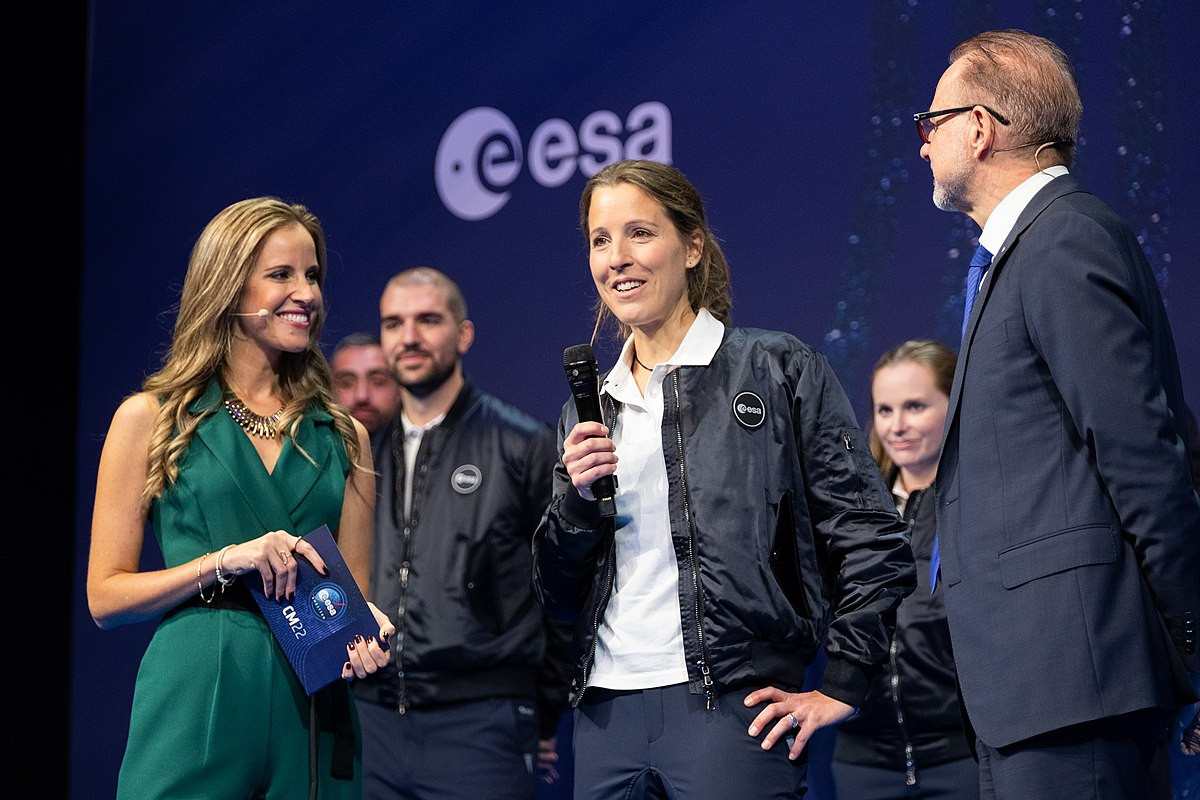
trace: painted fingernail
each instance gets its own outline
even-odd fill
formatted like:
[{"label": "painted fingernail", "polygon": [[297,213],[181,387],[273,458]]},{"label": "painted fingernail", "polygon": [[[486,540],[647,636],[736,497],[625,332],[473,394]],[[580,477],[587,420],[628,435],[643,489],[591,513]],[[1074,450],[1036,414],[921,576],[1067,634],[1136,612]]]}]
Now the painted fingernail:
[{"label": "painted fingernail", "polygon": [[375,642],[375,638],[374,635],[368,635],[367,639],[365,640],[369,643],[371,643]]},{"label": "painted fingernail", "polygon": [[354,650],[355,648],[355,641],[352,640],[348,645],[348,650]]},{"label": "painted fingernail", "polygon": [[344,663],[343,672],[351,670],[351,664],[348,660]]},{"label": "painted fingernail", "polygon": [[359,643],[363,643],[363,639],[362,635],[356,635],[355,640],[355,642]]}]

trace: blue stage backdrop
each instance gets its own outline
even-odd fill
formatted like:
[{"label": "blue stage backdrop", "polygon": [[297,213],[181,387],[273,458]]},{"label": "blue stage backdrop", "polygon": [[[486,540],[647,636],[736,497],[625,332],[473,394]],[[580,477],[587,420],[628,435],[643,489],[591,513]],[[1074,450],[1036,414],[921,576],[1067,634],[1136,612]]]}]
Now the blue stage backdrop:
[{"label": "blue stage backdrop", "polygon": [[[191,245],[205,223],[224,205],[266,193],[307,204],[324,222],[330,249],[325,343],[378,324],[377,299],[387,277],[423,263],[445,270],[462,284],[478,334],[466,368],[482,386],[551,422],[566,396],[561,350],[590,336],[593,292],[577,218],[578,196],[587,176],[618,157],[647,157],[675,163],[700,189],[732,265],[736,323],[790,331],[827,353],[865,420],[868,370],[880,353],[903,340],[927,335],[953,342],[961,314],[961,288],[977,228],[963,216],[936,211],[911,114],[926,109],[951,46],[984,28],[1021,27],[1056,38],[1076,62],[1085,108],[1077,174],[1140,231],[1168,303],[1190,402],[1200,403],[1198,160],[1191,140],[1198,100],[1194,38],[1200,27],[1196,3],[1059,0],[967,3],[884,0],[831,3],[315,3],[176,3],[94,0],[91,4],[78,420],[78,483],[71,695],[71,788],[74,797],[111,797],[125,741],[133,680],[151,624],[100,633],[87,615],[84,581],[95,470],[112,410],[161,361]],[[150,545],[142,560],[153,566],[159,557]]]}]

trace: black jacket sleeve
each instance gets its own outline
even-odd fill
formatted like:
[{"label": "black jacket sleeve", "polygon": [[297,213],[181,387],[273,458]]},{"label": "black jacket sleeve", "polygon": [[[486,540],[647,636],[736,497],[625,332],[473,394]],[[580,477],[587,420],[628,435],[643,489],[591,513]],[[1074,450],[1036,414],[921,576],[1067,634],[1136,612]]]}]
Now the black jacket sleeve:
[{"label": "black jacket sleeve", "polygon": [[824,357],[814,351],[795,365],[799,370],[794,414],[813,532],[822,562],[832,616],[825,641],[829,659],[821,689],[822,693],[857,707],[863,702],[874,668],[886,660],[899,602],[915,588],[916,578],[907,525],[899,518],[842,387]]},{"label": "black jacket sleeve", "polygon": [[[545,651],[538,677],[539,739],[549,739],[555,735],[559,718],[568,705],[572,668],[569,653],[573,632],[570,625],[543,613],[542,617]],[[545,515],[551,496],[554,466],[557,461],[552,433],[547,426],[543,434],[530,439],[526,467],[528,500],[527,507],[531,516],[528,529],[535,530]]]},{"label": "black jacket sleeve", "polygon": [[546,614],[563,622],[573,622],[582,609],[594,574],[597,550],[605,538],[605,525],[599,514],[596,502],[584,500],[573,487],[561,459],[564,438],[577,422],[573,402],[564,405],[558,428],[558,450],[553,462],[553,496],[534,537],[535,586]]}]

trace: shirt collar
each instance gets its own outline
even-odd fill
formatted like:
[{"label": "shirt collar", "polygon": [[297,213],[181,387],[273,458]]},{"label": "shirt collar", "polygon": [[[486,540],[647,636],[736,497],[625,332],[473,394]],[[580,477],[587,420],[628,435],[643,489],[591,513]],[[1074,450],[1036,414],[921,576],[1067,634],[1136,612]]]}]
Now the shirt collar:
[{"label": "shirt collar", "polygon": [[1037,193],[1055,178],[1069,173],[1065,165],[1055,165],[1040,171],[1029,177],[1010,192],[996,207],[990,216],[979,238],[979,242],[992,254],[998,253],[1014,227],[1019,216]]},{"label": "shirt collar", "polygon": [[409,437],[415,434],[422,434],[440,424],[446,417],[445,412],[430,420],[426,424],[418,425],[410,421],[406,414],[401,410],[400,416],[405,436]]},{"label": "shirt collar", "polygon": [[[665,363],[669,369],[681,366],[708,366],[724,340],[725,326],[708,312],[707,309],[701,308],[674,354]],[[601,393],[613,394],[610,389],[628,380],[631,375],[633,340],[632,334],[626,341],[616,363],[605,378]]]}]

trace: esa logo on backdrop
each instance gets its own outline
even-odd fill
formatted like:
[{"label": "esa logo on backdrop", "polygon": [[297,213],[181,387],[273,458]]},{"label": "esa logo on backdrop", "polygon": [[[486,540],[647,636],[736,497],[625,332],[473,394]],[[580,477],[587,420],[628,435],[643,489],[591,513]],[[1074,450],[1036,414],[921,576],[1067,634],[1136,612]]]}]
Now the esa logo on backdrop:
[{"label": "esa logo on backdrop", "polygon": [[512,196],[506,188],[514,182],[526,162],[533,179],[546,189],[564,185],[577,171],[589,178],[606,165],[624,158],[638,158],[671,163],[671,119],[669,110],[662,102],[650,101],[634,107],[623,121],[616,113],[602,109],[586,116],[576,130],[565,120],[554,117],[539,124],[528,139],[526,159],[520,134],[511,119],[497,108],[481,106],[464,112],[450,124],[439,143],[435,163],[435,180],[439,195],[448,210],[461,219],[472,221],[486,219],[501,209]]}]

